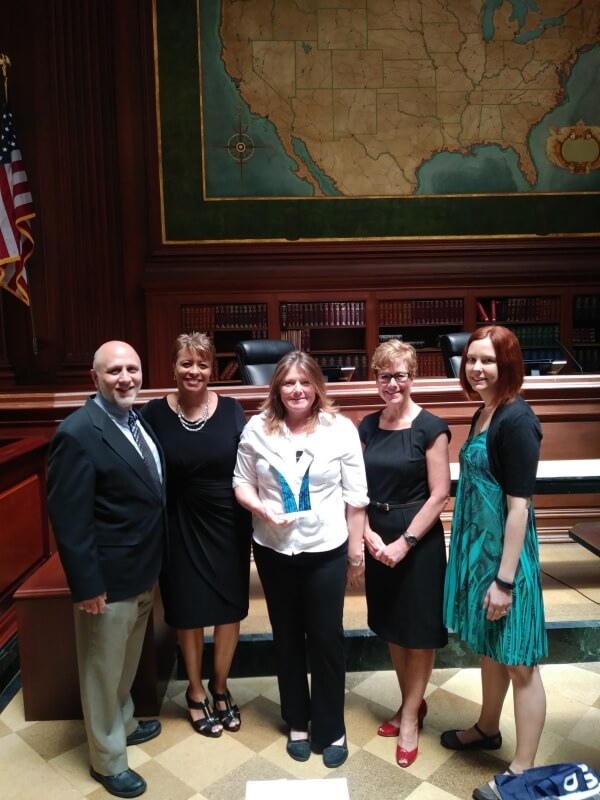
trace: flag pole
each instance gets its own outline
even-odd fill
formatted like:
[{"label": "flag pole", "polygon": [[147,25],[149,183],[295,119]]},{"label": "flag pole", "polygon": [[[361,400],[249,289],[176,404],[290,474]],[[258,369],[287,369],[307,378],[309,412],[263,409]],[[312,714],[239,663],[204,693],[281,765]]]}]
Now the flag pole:
[{"label": "flag pole", "polygon": [[[8,104],[8,68],[11,67],[11,62],[9,56],[3,53],[0,53],[0,70],[2,77],[2,81],[4,97],[4,103]],[[32,303],[31,293],[29,291],[29,301],[28,305],[29,309],[32,335],[32,344],[33,354],[37,357],[38,353],[37,338]]]},{"label": "flag pole", "polygon": [[2,74],[3,80],[4,100],[6,104],[8,101],[8,74],[7,67],[11,67],[11,63],[9,57],[5,53],[0,53],[0,67]]}]

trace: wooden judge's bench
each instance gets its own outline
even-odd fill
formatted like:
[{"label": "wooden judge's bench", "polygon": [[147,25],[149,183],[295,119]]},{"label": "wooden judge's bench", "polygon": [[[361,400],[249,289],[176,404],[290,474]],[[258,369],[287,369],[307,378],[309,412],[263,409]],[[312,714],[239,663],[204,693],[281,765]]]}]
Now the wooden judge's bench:
[{"label": "wooden judge's bench", "polygon": [[[26,719],[57,719],[80,715],[72,622],[72,605],[47,518],[45,495],[45,462],[48,443],[60,421],[85,402],[91,392],[0,394],[0,547],[3,554],[0,576],[0,648],[18,629]],[[558,375],[526,378],[523,393],[541,422],[544,434],[540,462],[572,462],[563,477],[552,485],[551,494],[541,490],[534,498],[538,533],[541,542],[569,542],[569,531],[577,524],[596,524],[600,519],[600,500],[597,467],[600,456],[600,375]],[[136,683],[138,713],[157,713],[172,663],[175,637],[163,626],[161,600],[157,598]],[[447,421],[451,431],[450,460],[455,463],[478,403],[466,400],[457,380],[442,378],[415,379],[412,395],[416,402]],[[365,415],[383,407],[372,382],[332,383],[328,391],[343,413],[358,424]],[[265,387],[241,386],[215,386],[215,391],[238,398],[248,416],[254,414],[265,396]],[[592,465],[590,480],[581,481],[571,467],[577,459]],[[167,389],[140,391],[139,404],[165,395]],[[453,500],[443,514],[444,529],[449,534]]]}]

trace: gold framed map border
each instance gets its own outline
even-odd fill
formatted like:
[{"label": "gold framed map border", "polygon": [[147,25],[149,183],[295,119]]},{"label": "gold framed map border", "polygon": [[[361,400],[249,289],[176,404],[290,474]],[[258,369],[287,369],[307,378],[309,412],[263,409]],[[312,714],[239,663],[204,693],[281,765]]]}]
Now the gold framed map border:
[{"label": "gold framed map border", "polygon": [[159,148],[158,152],[163,244],[262,241],[314,241],[422,238],[545,236],[550,235],[594,235],[600,231],[600,195],[596,193],[424,196],[368,198],[287,198],[206,200],[203,196],[203,172],[201,150],[201,103],[199,0],[153,0],[155,44],[156,112]]}]

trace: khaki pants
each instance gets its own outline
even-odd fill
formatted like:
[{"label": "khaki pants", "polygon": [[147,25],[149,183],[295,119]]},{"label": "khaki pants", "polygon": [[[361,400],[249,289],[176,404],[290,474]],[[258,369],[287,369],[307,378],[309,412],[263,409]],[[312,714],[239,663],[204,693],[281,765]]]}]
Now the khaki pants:
[{"label": "khaki pants", "polygon": [[107,604],[104,614],[93,615],[81,611],[74,605],[75,632],[81,699],[92,768],[102,775],[115,775],[127,769],[126,737],[137,728],[130,691],[138,666],[147,623],[153,600],[153,591],[148,591],[132,598]]}]

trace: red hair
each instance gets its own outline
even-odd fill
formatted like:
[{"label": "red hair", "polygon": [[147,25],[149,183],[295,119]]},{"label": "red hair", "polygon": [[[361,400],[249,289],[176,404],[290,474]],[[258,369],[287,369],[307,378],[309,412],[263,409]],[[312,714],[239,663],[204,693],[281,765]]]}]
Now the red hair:
[{"label": "red hair", "polygon": [[479,394],[472,389],[466,377],[466,356],[472,342],[488,338],[490,339],[494,348],[498,373],[498,379],[495,387],[494,404],[499,405],[514,401],[518,395],[522,386],[524,378],[524,371],[523,356],[519,341],[513,332],[507,328],[500,325],[488,325],[479,328],[471,335],[464,349],[461,364],[459,378],[461,384],[468,397],[473,400],[479,398]]}]

